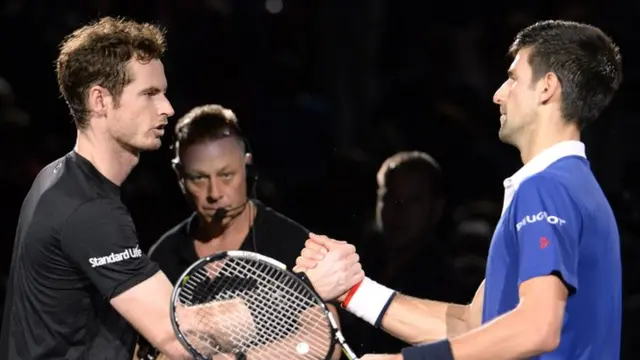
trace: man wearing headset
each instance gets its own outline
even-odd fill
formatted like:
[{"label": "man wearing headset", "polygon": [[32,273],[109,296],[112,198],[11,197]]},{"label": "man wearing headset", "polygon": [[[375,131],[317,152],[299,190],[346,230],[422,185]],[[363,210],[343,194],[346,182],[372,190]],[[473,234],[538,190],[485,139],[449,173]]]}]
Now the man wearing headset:
[{"label": "man wearing headset", "polygon": [[[255,198],[257,175],[253,166],[249,144],[243,135],[233,112],[219,105],[202,105],[194,108],[177,121],[176,128],[175,156],[172,162],[178,178],[179,185],[194,212],[176,226],[165,233],[150,249],[149,256],[167,276],[173,284],[187,268],[200,258],[220,251],[239,250],[257,252],[278,260],[292,268],[309,235],[309,231],[299,224],[266,206]],[[141,338],[137,355],[141,359],[160,359],[157,351]],[[332,358],[339,359],[341,353],[338,346]],[[337,318],[336,308],[330,305],[331,310]]]}]

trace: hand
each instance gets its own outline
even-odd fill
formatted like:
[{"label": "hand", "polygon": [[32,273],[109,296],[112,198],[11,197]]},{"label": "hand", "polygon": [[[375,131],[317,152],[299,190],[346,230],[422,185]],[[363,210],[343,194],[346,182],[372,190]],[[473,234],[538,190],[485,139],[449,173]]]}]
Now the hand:
[{"label": "hand", "polygon": [[295,270],[300,271],[305,271],[309,279],[317,292],[326,301],[336,299],[340,300],[348,292],[350,288],[364,279],[364,273],[359,262],[359,257],[354,246],[345,242],[337,241],[324,236],[320,236],[312,234],[301,254],[303,265],[305,256],[318,260],[321,254],[323,258],[315,262],[311,268],[298,266],[298,261]]},{"label": "hand", "polygon": [[402,354],[367,354],[360,358],[362,360],[403,360],[403,358]]},{"label": "hand", "polygon": [[317,235],[310,232],[309,238],[305,243],[305,247],[301,252],[300,256],[296,260],[296,265],[292,270],[296,272],[303,272],[315,268],[320,261],[324,259],[325,255],[328,253],[328,249],[331,245],[331,243],[340,244],[346,244],[346,242],[332,239],[322,235]]}]

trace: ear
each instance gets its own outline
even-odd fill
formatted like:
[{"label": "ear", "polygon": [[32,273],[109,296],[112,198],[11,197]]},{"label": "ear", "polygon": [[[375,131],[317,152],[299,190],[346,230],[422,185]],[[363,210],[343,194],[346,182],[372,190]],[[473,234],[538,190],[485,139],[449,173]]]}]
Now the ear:
[{"label": "ear", "polygon": [[548,72],[541,78],[538,84],[540,88],[540,95],[539,99],[542,104],[545,104],[551,100],[555,97],[559,97],[561,94],[561,84],[556,74],[552,72]]},{"label": "ear", "polygon": [[184,195],[185,193],[186,195],[186,188],[184,182],[184,178],[182,168],[178,158],[172,160],[172,167],[174,171],[176,174],[179,186]]},{"label": "ear", "polygon": [[93,113],[100,115],[105,115],[107,110],[111,104],[111,97],[108,91],[104,88],[96,85],[90,88],[88,92],[88,109]]},{"label": "ear", "polygon": [[252,165],[253,163],[253,158],[251,153],[246,153],[245,156],[245,164],[248,165]]}]

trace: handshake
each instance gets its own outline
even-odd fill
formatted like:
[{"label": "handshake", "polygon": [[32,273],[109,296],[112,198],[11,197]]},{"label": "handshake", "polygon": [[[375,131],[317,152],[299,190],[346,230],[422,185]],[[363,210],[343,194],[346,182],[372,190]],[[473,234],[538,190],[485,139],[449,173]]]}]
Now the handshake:
[{"label": "handshake", "polygon": [[354,246],[343,241],[338,241],[324,236],[311,233],[300,255],[296,260],[295,272],[305,272],[318,294],[326,301],[337,300],[343,302],[351,288],[363,281],[365,274],[359,261],[359,257]]}]

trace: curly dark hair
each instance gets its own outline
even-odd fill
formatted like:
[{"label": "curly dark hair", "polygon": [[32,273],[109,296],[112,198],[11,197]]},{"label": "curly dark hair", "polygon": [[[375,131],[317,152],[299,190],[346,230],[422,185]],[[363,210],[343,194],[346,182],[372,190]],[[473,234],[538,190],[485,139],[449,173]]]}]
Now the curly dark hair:
[{"label": "curly dark hair", "polygon": [[142,62],[148,62],[154,59],[158,59],[165,53],[166,43],[163,30],[156,26],[151,24],[110,17],[105,17],[97,21],[76,30],[65,38],[60,45],[60,53],[56,63],[57,79],[60,91],[69,107],[72,116],[78,129],[84,129],[88,125],[89,113],[86,103],[89,89],[93,86],[99,85],[107,89],[112,95],[117,106],[124,87],[133,80],[127,70],[127,65],[132,58]]},{"label": "curly dark hair", "polygon": [[555,73],[562,86],[562,102],[561,109],[564,119],[576,122],[581,129],[596,119],[609,104],[622,81],[622,64],[619,49],[611,39],[600,29],[591,25],[568,21],[549,20],[536,23],[519,32],[510,48],[510,55],[515,56],[521,49],[530,48],[529,63],[532,69],[534,82],[549,72]]}]

